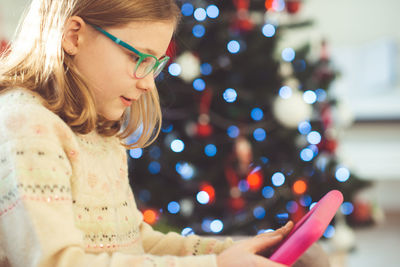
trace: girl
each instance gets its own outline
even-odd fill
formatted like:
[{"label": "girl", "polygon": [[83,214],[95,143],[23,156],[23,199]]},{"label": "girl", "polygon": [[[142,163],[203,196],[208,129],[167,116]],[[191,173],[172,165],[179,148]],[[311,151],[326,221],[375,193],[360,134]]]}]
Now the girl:
[{"label": "girl", "polygon": [[[229,238],[223,241],[195,236],[183,237],[175,233],[163,234],[154,230],[146,223],[137,208],[128,182],[126,148],[148,146],[157,136],[160,130],[161,112],[154,79],[169,60],[165,53],[179,21],[180,12],[173,0],[33,0],[22,21],[10,49],[0,61],[0,250],[3,255],[0,266],[223,266],[282,266],[256,254],[276,245],[291,229],[292,223],[276,231],[235,243]],[[143,129],[140,137],[133,145],[122,142],[140,127]]]}]

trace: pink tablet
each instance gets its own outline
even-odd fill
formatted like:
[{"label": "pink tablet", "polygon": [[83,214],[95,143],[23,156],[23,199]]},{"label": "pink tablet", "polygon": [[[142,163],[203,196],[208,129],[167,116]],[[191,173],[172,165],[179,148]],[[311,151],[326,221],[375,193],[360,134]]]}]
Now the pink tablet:
[{"label": "pink tablet", "polygon": [[319,240],[324,233],[330,222],[339,208],[343,201],[343,194],[337,190],[332,190],[325,195],[300,221],[296,223],[289,235],[285,238],[272,254],[269,258],[274,261],[290,266],[294,264],[299,257],[315,242]]}]

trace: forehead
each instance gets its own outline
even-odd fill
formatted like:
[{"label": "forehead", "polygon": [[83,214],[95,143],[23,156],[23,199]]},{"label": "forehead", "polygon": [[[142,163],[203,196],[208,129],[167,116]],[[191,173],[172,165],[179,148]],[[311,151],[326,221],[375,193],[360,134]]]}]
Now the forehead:
[{"label": "forehead", "polygon": [[148,53],[159,57],[165,54],[165,52],[169,44],[173,34],[175,25],[172,21],[165,21],[160,22],[132,22],[123,26],[115,27],[108,28],[107,30],[112,34],[131,45],[135,48],[142,52]]}]

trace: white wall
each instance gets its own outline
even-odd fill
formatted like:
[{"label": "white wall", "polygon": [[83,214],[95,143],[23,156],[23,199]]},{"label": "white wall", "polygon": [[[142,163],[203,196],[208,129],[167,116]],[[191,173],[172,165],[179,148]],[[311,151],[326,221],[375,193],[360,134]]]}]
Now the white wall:
[{"label": "white wall", "polygon": [[27,6],[28,0],[1,0],[0,3],[0,38],[4,37],[9,40],[12,36],[18,23],[20,17],[23,12],[24,8]]},{"label": "white wall", "polygon": [[400,24],[400,0],[384,0],[380,1],[368,0],[304,0],[303,8],[298,16],[315,20],[315,27],[301,31],[296,30],[288,33],[282,44],[296,46],[312,39],[314,43],[324,37],[328,40],[334,61],[337,66],[342,73],[343,77],[337,80],[333,88],[337,95],[349,103],[351,109],[359,119],[400,119],[400,78],[400,32],[398,28]]}]

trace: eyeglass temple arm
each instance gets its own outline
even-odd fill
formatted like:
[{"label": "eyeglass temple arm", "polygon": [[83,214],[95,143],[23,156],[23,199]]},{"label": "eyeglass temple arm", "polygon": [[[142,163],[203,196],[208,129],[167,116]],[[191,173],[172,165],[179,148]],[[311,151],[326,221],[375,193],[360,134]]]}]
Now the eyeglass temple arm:
[{"label": "eyeglass temple arm", "polygon": [[143,54],[142,53],[128,44],[112,35],[101,28],[95,25],[93,25],[94,28],[99,31],[105,35],[113,41],[118,44],[134,52],[139,55]]}]

